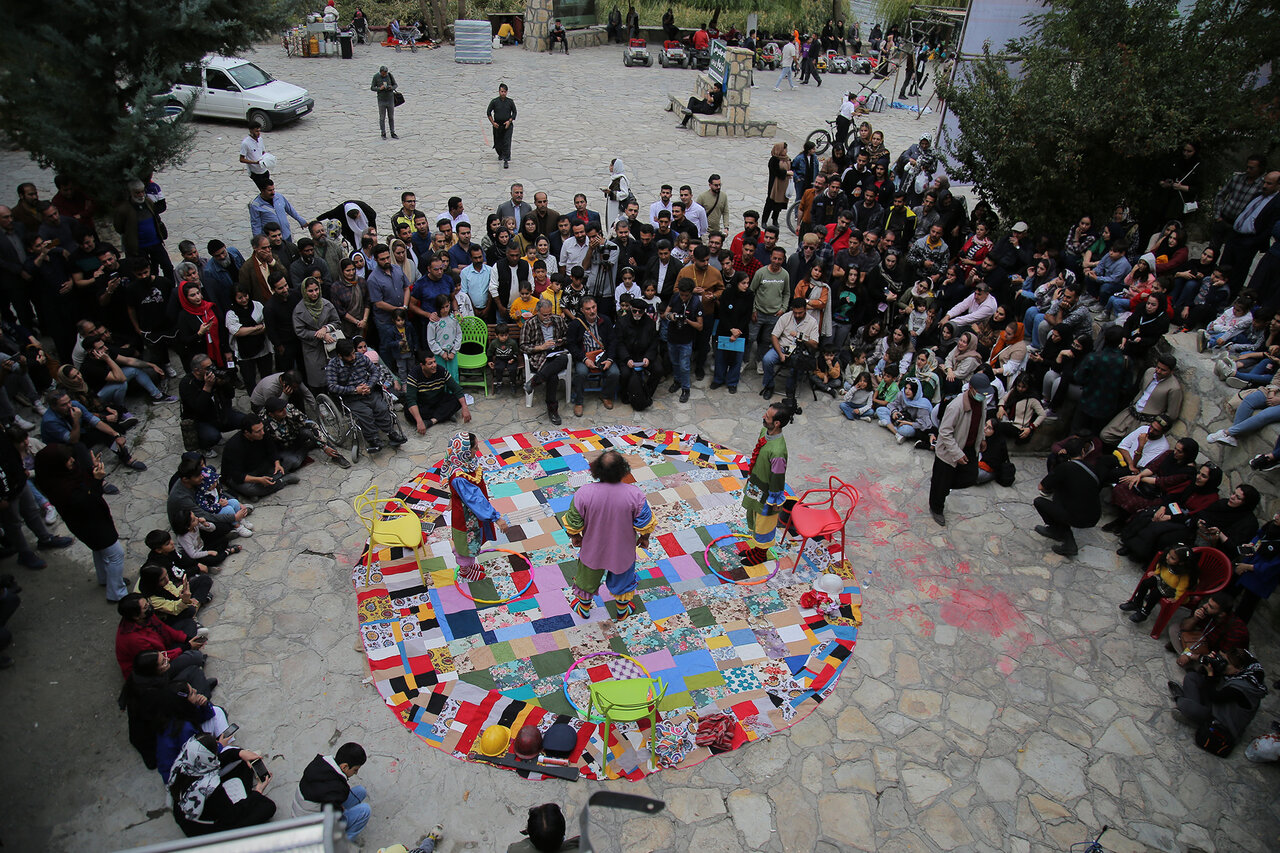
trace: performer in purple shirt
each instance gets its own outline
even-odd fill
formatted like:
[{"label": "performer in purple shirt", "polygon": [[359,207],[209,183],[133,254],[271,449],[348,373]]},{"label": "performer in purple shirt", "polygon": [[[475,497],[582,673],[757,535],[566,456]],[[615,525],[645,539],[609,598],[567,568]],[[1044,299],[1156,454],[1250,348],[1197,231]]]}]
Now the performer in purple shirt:
[{"label": "performer in purple shirt", "polygon": [[591,611],[593,598],[603,578],[616,603],[616,619],[623,620],[635,612],[634,595],[638,585],[636,567],[636,547],[647,548],[656,521],[643,491],[632,483],[622,483],[630,470],[626,457],[614,450],[606,450],[590,464],[590,472],[597,481],[578,488],[562,523],[574,546],[580,549],[579,568],[571,588],[575,597],[571,608],[580,618],[587,619]]}]

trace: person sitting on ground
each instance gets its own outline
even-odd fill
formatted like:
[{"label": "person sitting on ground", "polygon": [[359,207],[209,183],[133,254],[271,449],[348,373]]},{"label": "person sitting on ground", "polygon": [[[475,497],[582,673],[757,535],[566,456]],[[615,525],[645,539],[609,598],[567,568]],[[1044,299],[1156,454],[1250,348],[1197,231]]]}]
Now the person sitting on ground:
[{"label": "person sitting on ground", "polygon": [[1111,492],[1112,504],[1119,516],[1103,528],[1106,532],[1119,532],[1127,521],[1141,510],[1179,500],[1192,485],[1197,472],[1196,459],[1199,453],[1198,442],[1188,437],[1178,441],[1171,450],[1162,454],[1136,474],[1121,476]]},{"label": "person sitting on ground", "polygon": [[189,557],[178,550],[170,532],[162,529],[154,529],[147,534],[144,541],[149,550],[143,565],[153,564],[161,566],[172,580],[178,582],[189,576],[214,574],[221,569],[215,564],[211,565],[203,560]]},{"label": "person sitting on ground", "polygon": [[286,471],[295,471],[305,464],[310,450],[320,449],[339,467],[346,469],[351,467],[351,462],[333,447],[321,441],[319,430],[315,422],[308,419],[296,408],[282,397],[272,397],[267,400],[263,408],[265,416],[263,421],[267,436],[275,441]]},{"label": "person sitting on ground", "polygon": [[850,420],[860,419],[869,421],[873,418],[876,407],[873,400],[872,378],[870,373],[863,371],[856,376],[851,386],[845,392],[838,408],[844,416]]},{"label": "person sitting on ground", "polygon": [[1269,597],[1280,583],[1280,510],[1259,530],[1250,543],[1239,548],[1238,560],[1235,564],[1233,581],[1230,590],[1238,595],[1234,611],[1246,624],[1250,620],[1259,602]]},{"label": "person sitting on ground", "polygon": [[[47,445],[62,444],[71,447],[82,462],[87,458],[92,447],[103,445],[110,446],[122,465],[136,471],[145,471],[147,466],[139,460],[134,459],[124,436],[114,428],[91,413],[81,404],[72,401],[65,391],[54,389],[45,394],[47,409],[41,421],[40,439]],[[116,494],[119,490],[114,486],[103,486],[106,494]]]},{"label": "person sitting on ground", "polygon": [[[1273,314],[1267,318],[1265,333],[1249,346],[1240,345],[1239,349],[1235,351],[1235,359],[1230,375],[1225,379],[1228,385],[1235,388],[1249,388],[1268,384],[1275,378],[1277,366],[1280,366],[1280,314]],[[1254,313],[1256,321],[1262,309]],[[1230,349],[1236,349],[1234,344]]]},{"label": "person sitting on ground", "polygon": [[1229,594],[1220,592],[1202,601],[1192,614],[1186,618],[1172,623],[1169,628],[1166,649],[1177,654],[1176,662],[1180,668],[1192,671],[1205,672],[1199,657],[1220,654],[1239,648],[1249,648],[1250,637],[1247,625],[1240,617],[1231,611],[1232,600]]},{"label": "person sitting on ground", "polygon": [[[203,519],[192,512],[188,515],[185,526],[174,528],[177,535],[176,546],[185,559],[200,561],[207,565],[216,566],[225,561],[231,555],[241,552],[242,548],[238,545],[226,545],[221,536],[217,540],[222,547],[214,549],[205,544],[204,535],[217,536],[217,528],[213,523]],[[247,536],[252,534],[245,529],[238,535]]]},{"label": "person sitting on ground", "polygon": [[220,539],[238,528],[250,511],[242,506],[231,519],[224,519],[218,513],[207,510],[199,503],[198,494],[204,475],[201,458],[184,458],[180,462],[171,484],[166,505],[166,511],[170,527],[179,534],[189,528],[189,514],[193,512],[201,519],[214,525],[213,534]]},{"label": "person sitting on ground", "polygon": [[908,380],[903,383],[900,392],[887,407],[880,407],[876,411],[880,424],[894,434],[898,444],[925,432],[934,426],[932,415],[932,402],[923,396],[918,381]]},{"label": "person sitting on ground", "polygon": [[1135,474],[1169,448],[1167,433],[1172,421],[1167,415],[1160,415],[1148,424],[1138,426],[1122,439],[1113,453],[1113,457],[1123,470],[1116,473]]},{"label": "person sitting on ground", "polygon": [[1227,755],[1247,729],[1266,694],[1265,673],[1259,661],[1246,649],[1237,648],[1207,659],[1204,672],[1187,672],[1181,685],[1171,680],[1168,685],[1175,707],[1174,718],[1196,727],[1196,743],[1220,756]]},{"label": "person sitting on ground", "polygon": [[367,792],[363,785],[351,786],[348,780],[359,772],[367,761],[366,752],[359,743],[348,742],[341,745],[333,755],[317,754],[303,771],[293,802],[293,817],[321,812],[326,804],[341,810],[345,822],[347,839],[354,843],[369,821],[372,809],[367,801]]},{"label": "person sitting on ground", "polygon": [[130,742],[138,751],[148,769],[157,769],[167,786],[172,765],[186,740],[202,730],[217,736],[228,727],[225,711],[187,683],[172,678],[172,665],[168,655],[156,650],[147,650],[137,653],[132,672],[126,680],[118,701],[121,708],[127,712]]},{"label": "person sitting on ground", "polygon": [[[246,414],[235,409],[232,404],[234,392],[229,376],[215,367],[211,358],[204,354],[197,354],[190,359],[188,375],[181,380],[179,387],[179,396],[181,403],[181,419],[194,422],[195,442],[209,458],[217,455],[213,448],[222,440],[222,433],[239,429]],[[192,444],[188,444],[189,449],[196,449]]]},{"label": "person sitting on ground", "polygon": [[314,396],[297,371],[286,371],[269,375],[260,380],[250,394],[250,402],[253,410],[261,413],[267,401],[273,398],[281,398],[304,414],[308,418],[315,419],[318,410]]},{"label": "person sitting on ground", "polygon": [[175,820],[187,837],[198,836],[267,823],[275,813],[276,805],[264,794],[272,777],[269,772],[260,779],[251,764],[262,760],[262,756],[250,750],[238,749],[220,750],[218,741],[210,733],[201,733],[188,740],[172,767],[169,787]]},{"label": "person sitting on ground", "polygon": [[340,397],[350,410],[367,444],[367,452],[371,454],[381,452],[380,432],[385,433],[392,447],[402,446],[408,440],[397,426],[377,378],[377,369],[365,355],[356,352],[355,345],[349,338],[337,341],[334,354],[325,368],[326,380],[329,392]]},{"label": "person sitting on ground", "polygon": [[564,853],[579,850],[579,840],[578,836],[565,840],[566,822],[560,807],[554,803],[547,803],[529,809],[526,828],[520,832],[525,838],[508,846],[506,853]]},{"label": "person sitting on ground", "polygon": [[120,408],[124,408],[126,392],[132,383],[143,389],[154,403],[174,403],[179,398],[164,394],[156,384],[165,378],[164,371],[157,365],[121,354],[118,349],[113,353],[103,338],[95,334],[84,338],[86,356],[81,370],[87,385],[99,398]]},{"label": "person sitting on ground", "polygon": [[[976,484],[981,485],[994,480],[1005,487],[1012,485],[1016,470],[1010,460],[1006,439],[997,428],[997,421],[993,418],[988,418],[984,425],[984,437],[979,446],[979,460]],[[922,439],[915,444],[918,449],[933,450],[933,445],[926,439]]]},{"label": "person sitting on ground", "polygon": [[73,402],[78,402],[90,412],[106,423],[118,432],[123,433],[131,429],[139,423],[139,419],[123,407],[117,407],[103,402],[89,388],[81,372],[71,364],[64,364],[59,369],[55,377],[56,388],[66,392]]},{"label": "person sitting on ground", "polygon": [[1027,444],[1032,438],[1036,429],[1044,422],[1047,414],[1040,401],[1032,392],[1029,376],[1019,375],[998,406],[999,430],[1008,438],[1012,438],[1017,445]]},{"label": "person sitting on ground", "polygon": [[171,679],[188,683],[208,697],[218,684],[217,678],[208,678],[204,671],[207,659],[203,649],[208,639],[202,636],[189,639],[180,631],[163,623],[155,613],[149,600],[141,593],[129,593],[117,603],[117,611],[121,618],[116,632],[115,651],[118,663],[125,678],[131,675],[135,660],[140,652],[151,650],[159,651],[169,658]]},{"label": "person sitting on ground", "polygon": [[193,459],[199,461],[201,468],[201,479],[196,488],[196,497],[201,509],[216,516],[218,520],[230,523],[237,527],[237,534],[246,538],[252,535],[253,525],[241,511],[242,507],[251,515],[255,507],[249,504],[243,504],[235,498],[227,495],[221,487],[221,478],[216,469],[208,464],[203,454],[199,451],[187,451],[182,454],[182,460]]},{"label": "person sitting on ground", "polygon": [[1139,624],[1148,618],[1152,609],[1163,599],[1174,601],[1190,590],[1194,588],[1199,578],[1199,555],[1188,546],[1175,546],[1164,553],[1138,583],[1129,599],[1119,605],[1121,611],[1129,613],[1129,621]]},{"label": "person sitting on ground", "polygon": [[433,355],[426,349],[417,354],[418,363],[408,378],[404,412],[406,420],[413,425],[419,435],[424,435],[428,429],[447,420],[452,421],[460,412],[464,423],[470,423],[471,415],[464,391],[454,378],[441,367]]},{"label": "person sitting on ground", "polygon": [[261,416],[250,414],[243,419],[240,432],[228,441],[226,463],[224,470],[226,486],[246,497],[258,498],[274,493],[285,486],[299,483],[299,476],[285,470],[279,449],[274,439],[267,437]]},{"label": "person sitting on ground", "polygon": [[195,638],[200,627],[196,618],[200,608],[212,599],[212,578],[206,574],[186,575],[178,582],[169,576],[163,566],[149,562],[140,568],[138,580],[134,591],[145,596],[156,614],[164,623],[181,631],[189,640]]},{"label": "person sitting on ground", "polygon": [[1234,302],[1205,328],[1199,332],[1197,338],[1198,348],[1200,352],[1222,346],[1242,332],[1248,329],[1252,323],[1251,311],[1255,301],[1250,293],[1242,293]]}]

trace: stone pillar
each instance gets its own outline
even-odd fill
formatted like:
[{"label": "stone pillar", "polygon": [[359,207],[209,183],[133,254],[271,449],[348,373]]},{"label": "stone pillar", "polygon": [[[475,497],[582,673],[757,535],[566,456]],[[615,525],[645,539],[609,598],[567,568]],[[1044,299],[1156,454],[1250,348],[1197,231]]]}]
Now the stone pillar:
[{"label": "stone pillar", "polygon": [[546,50],[553,17],[553,7],[552,0],[525,0],[524,25],[523,41],[522,46],[525,50],[542,51]]},{"label": "stone pillar", "polygon": [[[694,122],[695,132],[701,136],[775,136],[777,123],[750,119],[750,92],[754,56],[752,51],[743,48],[726,47],[727,84],[725,88],[722,115],[708,117]],[[704,97],[717,81],[707,72],[701,72],[696,80],[695,93],[698,98]]]}]

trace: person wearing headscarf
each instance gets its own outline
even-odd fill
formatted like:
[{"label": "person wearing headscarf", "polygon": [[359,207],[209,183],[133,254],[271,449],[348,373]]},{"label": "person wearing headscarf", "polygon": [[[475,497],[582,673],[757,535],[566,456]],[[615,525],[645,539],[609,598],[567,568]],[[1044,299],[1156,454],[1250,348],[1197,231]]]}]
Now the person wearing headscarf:
[{"label": "person wearing headscarf", "polygon": [[189,365],[192,357],[198,354],[208,355],[216,368],[226,368],[227,361],[222,350],[219,323],[216,307],[212,301],[205,299],[200,284],[196,282],[182,284],[178,294],[180,309],[176,342],[182,353],[182,364]]},{"label": "person wearing headscarf", "polygon": [[625,218],[625,212],[626,204],[634,198],[629,173],[626,165],[621,157],[617,157],[610,161],[608,186],[602,188],[605,196],[616,204],[615,222],[620,221]]},{"label": "person wearing headscarf", "polygon": [[319,220],[333,219],[341,224],[342,235],[349,245],[358,249],[361,245],[361,235],[368,229],[376,226],[376,213],[371,207],[362,201],[354,200],[348,200],[317,216]]},{"label": "person wearing headscarf", "polygon": [[785,142],[778,142],[773,145],[767,169],[768,173],[768,182],[765,203],[759,225],[763,227],[769,224],[778,227],[778,216],[786,210],[788,201],[787,192],[791,180],[792,172]]},{"label": "person wearing headscarf", "polygon": [[982,358],[977,346],[977,337],[969,330],[960,335],[954,348],[948,354],[943,363],[944,380],[943,385],[944,396],[957,394],[968,379],[976,372],[982,363]]},{"label": "person wearing headscarf", "polygon": [[169,790],[173,804],[174,817],[180,829],[189,837],[198,836],[267,823],[274,815],[277,805],[264,794],[272,775],[259,779],[249,763],[262,758],[257,752],[241,749],[222,749],[222,744],[210,733],[200,733],[189,739],[171,768]]},{"label": "person wearing headscarf", "polygon": [[1137,513],[1123,528],[1120,535],[1121,544],[1116,553],[1139,563],[1147,563],[1154,554],[1178,544],[1196,545],[1203,544],[1217,548],[1230,556],[1240,544],[1247,542],[1259,528],[1255,513],[1261,497],[1254,487],[1244,483],[1224,498],[1218,496],[1223,477],[1222,469],[1207,463],[1200,466],[1192,485],[1175,503],[1176,513],[1167,505],[1163,504]]},{"label": "person wearing headscarf", "polygon": [[329,359],[326,346],[336,344],[337,338],[342,336],[338,313],[332,304],[321,296],[321,284],[318,278],[310,277],[303,282],[301,300],[293,310],[293,330],[301,344],[306,375],[307,384],[314,388],[326,389],[325,369]]},{"label": "person wearing headscarf", "polygon": [[496,531],[506,532],[508,528],[507,520],[490,503],[482,469],[482,448],[474,433],[458,432],[451,438],[445,459],[441,467],[441,481],[449,486],[451,499],[450,510],[450,521],[454,551],[460,577],[468,581],[482,580],[487,576],[483,567],[477,562],[476,557],[485,544],[496,540]]}]

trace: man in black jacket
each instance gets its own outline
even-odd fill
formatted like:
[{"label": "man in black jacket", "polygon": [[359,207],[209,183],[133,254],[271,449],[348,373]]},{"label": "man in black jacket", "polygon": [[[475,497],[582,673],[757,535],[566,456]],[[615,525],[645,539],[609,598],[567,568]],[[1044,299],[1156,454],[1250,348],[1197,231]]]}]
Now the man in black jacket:
[{"label": "man in black jacket", "polygon": [[1041,535],[1059,542],[1051,548],[1055,553],[1069,557],[1079,553],[1072,528],[1089,528],[1095,526],[1101,515],[1101,504],[1099,494],[1100,480],[1084,461],[1084,442],[1077,437],[1072,437],[1065,443],[1063,450],[1066,460],[1054,468],[1039,484],[1042,495],[1034,500],[1033,505],[1046,524],[1035,526],[1035,531]]},{"label": "man in black jacket", "polygon": [[267,435],[261,416],[251,414],[244,416],[240,431],[228,441],[223,470],[223,479],[227,487],[246,497],[259,498],[280,490],[285,486],[297,483],[299,479],[296,474],[286,472],[275,440]]},{"label": "man in black jacket", "polygon": [[188,374],[179,383],[179,397],[181,404],[181,419],[194,422],[200,448],[204,450],[206,457],[214,457],[217,453],[211,449],[221,440],[222,433],[240,428],[246,415],[233,408],[231,403],[234,392],[230,385],[229,380],[214,370],[210,356],[198,354],[191,359]]},{"label": "man in black jacket", "polygon": [[358,773],[367,760],[366,752],[359,743],[349,742],[344,744],[331,756],[317,754],[304,770],[293,802],[293,813],[295,817],[321,812],[326,804],[342,810],[346,825],[347,840],[354,842],[367,824],[371,814],[366,789],[362,785],[351,786],[348,780]]}]

